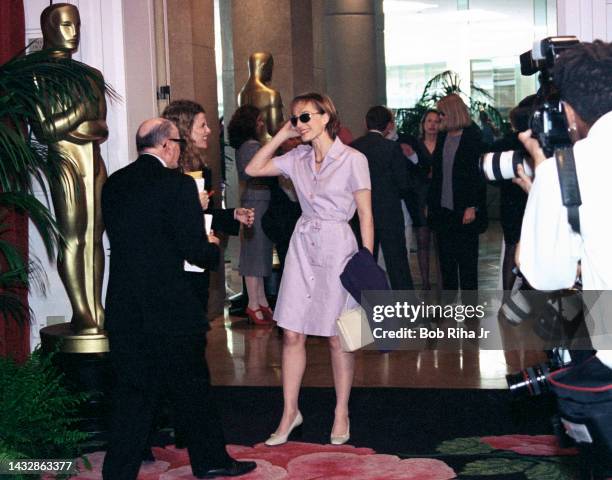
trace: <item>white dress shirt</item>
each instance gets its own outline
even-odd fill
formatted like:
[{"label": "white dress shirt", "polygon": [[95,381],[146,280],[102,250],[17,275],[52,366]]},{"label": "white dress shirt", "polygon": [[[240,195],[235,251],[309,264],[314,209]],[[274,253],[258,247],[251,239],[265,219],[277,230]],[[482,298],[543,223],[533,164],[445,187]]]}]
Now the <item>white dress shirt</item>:
[{"label": "white dress shirt", "polygon": [[[582,284],[585,291],[612,290],[612,217],[609,212],[612,205],[612,112],[608,112],[592,126],[586,138],[577,142],[574,146],[575,163],[582,202],[579,211],[581,235],[573,232],[568,222],[567,211],[562,202],[556,162],[554,158],[547,159],[536,168],[535,178],[529,195],[522,226],[519,261],[521,271],[531,285],[538,290],[553,290],[569,288],[574,284],[577,274],[577,261],[581,261]],[[600,351],[597,356],[612,369],[612,351]],[[607,317],[598,320],[612,325],[612,310],[603,307],[600,312]]]}]

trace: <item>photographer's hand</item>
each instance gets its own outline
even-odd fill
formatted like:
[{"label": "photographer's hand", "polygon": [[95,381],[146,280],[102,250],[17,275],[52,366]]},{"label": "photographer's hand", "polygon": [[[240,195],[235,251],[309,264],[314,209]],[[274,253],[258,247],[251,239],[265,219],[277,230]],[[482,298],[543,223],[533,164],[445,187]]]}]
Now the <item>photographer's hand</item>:
[{"label": "photographer's hand", "polygon": [[517,168],[518,178],[512,178],[512,182],[518,185],[527,193],[529,193],[532,186],[532,182],[531,178],[526,175],[524,169],[522,165],[518,165]]},{"label": "photographer's hand", "polygon": [[538,165],[547,159],[537,140],[532,137],[532,132],[530,129],[520,133],[518,137],[533,160],[534,162],[534,172]]}]

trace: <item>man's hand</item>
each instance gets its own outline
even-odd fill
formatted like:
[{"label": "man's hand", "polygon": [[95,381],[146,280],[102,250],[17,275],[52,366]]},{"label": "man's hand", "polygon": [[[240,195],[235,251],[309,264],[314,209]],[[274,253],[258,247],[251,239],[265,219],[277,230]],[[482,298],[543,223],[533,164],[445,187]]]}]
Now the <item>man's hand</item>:
[{"label": "man's hand", "polygon": [[522,165],[518,165],[517,168],[518,178],[512,178],[512,182],[518,185],[527,193],[529,193],[532,186],[532,182],[531,178],[526,175],[524,169]]},{"label": "man's hand", "polygon": [[400,146],[403,152],[404,156],[409,157],[413,155],[415,153],[413,148],[409,145],[404,143],[400,143]]},{"label": "man's hand", "polygon": [[476,218],[476,208],[474,207],[470,207],[465,209],[462,222],[464,225],[472,223]]},{"label": "man's hand", "polygon": [[253,208],[236,208],[234,211],[234,218],[241,223],[247,227],[251,227],[254,222],[254,215],[255,213]]},{"label": "man's hand", "polygon": [[211,230],[207,237],[208,237],[208,239],[209,243],[214,244],[218,246],[220,245],[220,239],[217,237],[215,235],[213,230]]},{"label": "man's hand", "polygon": [[530,130],[519,133],[519,139],[523,144],[534,162],[534,171],[540,163],[547,159],[539,144],[536,138],[532,138],[532,131]]},{"label": "man's hand", "polygon": [[202,210],[207,210],[209,203],[210,198],[209,197],[208,193],[205,191],[199,193],[199,197],[200,203],[202,207]]}]

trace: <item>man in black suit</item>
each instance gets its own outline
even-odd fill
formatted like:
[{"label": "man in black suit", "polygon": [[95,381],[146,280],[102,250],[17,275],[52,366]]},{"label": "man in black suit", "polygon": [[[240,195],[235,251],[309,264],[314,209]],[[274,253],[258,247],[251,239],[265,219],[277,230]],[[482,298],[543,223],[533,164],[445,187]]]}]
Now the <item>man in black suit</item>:
[{"label": "man in black suit", "polygon": [[172,122],[159,118],[146,121],[139,128],[136,139],[139,156],[136,161],[113,174],[104,185],[102,196],[102,210],[111,248],[110,272],[106,303],[106,328],[109,338],[111,362],[116,375],[109,445],[103,469],[104,480],[136,480],[158,400],[162,394],[168,393],[174,408],[177,425],[184,432],[194,475],[199,478],[240,475],[255,469],[255,462],[236,462],[226,452],[222,426],[211,397],[209,373],[205,357],[207,323],[204,306],[198,300],[183,271],[185,260],[207,269],[217,265],[219,257],[218,239],[212,234],[207,237],[204,231],[202,211],[195,181],[177,170],[181,142],[178,130]]},{"label": "man in black suit", "polygon": [[372,206],[375,230],[374,253],[375,258],[380,244],[392,290],[414,289],[409,265],[405,239],[403,215],[401,205],[402,197],[411,189],[405,158],[399,144],[384,137],[394,126],[393,113],[383,105],[370,108],[366,115],[367,134],[355,140],[351,146],[364,154],[368,159],[372,188]]}]

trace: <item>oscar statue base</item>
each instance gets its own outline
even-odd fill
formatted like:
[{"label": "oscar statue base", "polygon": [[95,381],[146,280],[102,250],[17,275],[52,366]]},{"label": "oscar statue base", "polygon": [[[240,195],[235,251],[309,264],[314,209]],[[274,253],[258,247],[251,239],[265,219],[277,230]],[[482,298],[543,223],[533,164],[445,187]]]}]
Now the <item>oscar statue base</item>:
[{"label": "oscar statue base", "polygon": [[68,322],[43,328],[41,332],[41,343],[43,352],[48,353],[56,352],[53,357],[53,363],[63,374],[67,386],[71,391],[88,393],[88,399],[81,407],[78,414],[80,418],[79,425],[80,430],[91,434],[92,448],[96,449],[106,442],[108,429],[108,420],[110,408],[110,393],[112,382],[112,370],[110,365],[108,339],[105,334],[78,335],[73,332]]},{"label": "oscar statue base", "polygon": [[72,329],[70,323],[63,323],[42,328],[40,332],[42,349],[46,352],[54,351],[59,343],[59,351],[65,353],[107,353],[109,349],[107,336],[103,333],[93,334],[76,334]]}]

